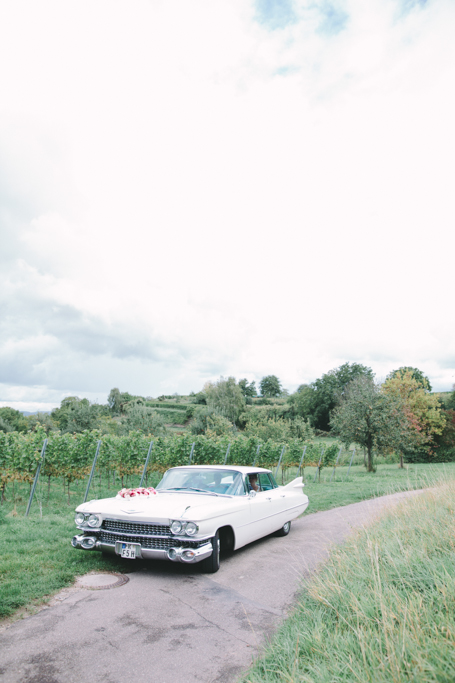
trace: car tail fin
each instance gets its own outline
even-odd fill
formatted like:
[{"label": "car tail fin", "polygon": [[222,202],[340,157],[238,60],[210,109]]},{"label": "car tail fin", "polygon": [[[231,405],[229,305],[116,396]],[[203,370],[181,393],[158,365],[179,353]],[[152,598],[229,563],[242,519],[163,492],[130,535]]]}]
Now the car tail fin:
[{"label": "car tail fin", "polygon": [[286,484],[283,488],[289,489],[296,488],[301,488],[305,486],[303,482],[303,477],[299,477]]}]

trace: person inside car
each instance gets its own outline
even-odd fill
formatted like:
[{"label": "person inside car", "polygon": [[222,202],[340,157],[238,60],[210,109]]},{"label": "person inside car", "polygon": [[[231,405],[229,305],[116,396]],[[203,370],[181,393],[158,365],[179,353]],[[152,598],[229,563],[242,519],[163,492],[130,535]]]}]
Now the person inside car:
[{"label": "person inside car", "polygon": [[258,479],[257,474],[250,474],[249,477],[249,488],[250,492],[252,490],[256,492],[260,490],[258,483]]}]

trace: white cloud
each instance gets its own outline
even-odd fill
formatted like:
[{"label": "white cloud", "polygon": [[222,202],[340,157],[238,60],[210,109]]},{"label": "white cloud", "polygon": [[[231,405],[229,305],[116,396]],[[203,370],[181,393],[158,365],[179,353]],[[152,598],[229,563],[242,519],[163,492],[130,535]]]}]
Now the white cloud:
[{"label": "white cloud", "polygon": [[454,80],[453,5],[444,0],[412,5],[389,1],[327,3],[319,9],[311,2],[293,3],[294,20],[275,27],[259,22],[256,4],[217,0],[114,3],[17,2],[0,7],[0,180],[0,228],[3,234],[2,305],[7,307],[0,336],[0,362],[11,386],[39,386],[43,402],[55,392],[106,394],[113,385],[143,394],[198,390],[206,379],[229,374],[259,379],[273,371],[290,389],[347,360],[365,362],[383,375],[401,364],[420,366],[440,388],[450,388],[455,372],[449,349],[455,326],[448,299],[452,281],[454,108],[450,85]]}]

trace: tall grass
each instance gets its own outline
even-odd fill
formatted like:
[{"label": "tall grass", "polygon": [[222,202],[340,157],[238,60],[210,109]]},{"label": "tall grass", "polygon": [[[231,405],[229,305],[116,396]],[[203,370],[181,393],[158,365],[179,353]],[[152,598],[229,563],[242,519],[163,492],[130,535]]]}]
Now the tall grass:
[{"label": "tall grass", "polygon": [[249,683],[298,683],[367,683],[413,682],[432,683],[454,683],[455,673],[455,481],[445,482],[385,513],[379,521],[354,535],[341,548],[334,548],[326,565],[304,589],[294,613],[284,624],[270,647],[242,680]]}]

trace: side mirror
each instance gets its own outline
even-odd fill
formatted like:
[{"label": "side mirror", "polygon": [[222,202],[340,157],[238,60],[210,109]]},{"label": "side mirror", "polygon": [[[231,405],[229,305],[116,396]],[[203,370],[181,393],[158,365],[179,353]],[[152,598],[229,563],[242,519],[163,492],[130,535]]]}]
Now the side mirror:
[{"label": "side mirror", "polygon": [[255,490],[251,490],[249,493],[249,496],[250,498],[254,498],[256,496],[256,492]]}]

